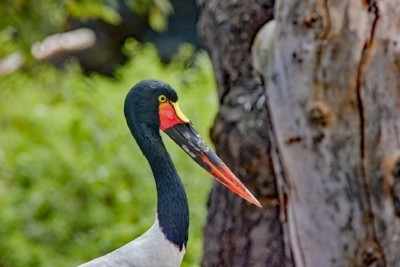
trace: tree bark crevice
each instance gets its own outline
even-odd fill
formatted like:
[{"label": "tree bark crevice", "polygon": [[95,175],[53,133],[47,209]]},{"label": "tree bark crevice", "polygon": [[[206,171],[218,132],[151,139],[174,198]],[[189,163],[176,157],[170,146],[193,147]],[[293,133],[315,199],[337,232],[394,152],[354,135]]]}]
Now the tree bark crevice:
[{"label": "tree bark crevice", "polygon": [[360,197],[363,204],[362,207],[365,217],[364,222],[366,230],[366,235],[364,243],[358,253],[358,263],[363,266],[371,266],[373,263],[379,266],[386,266],[386,262],[384,252],[378,239],[375,227],[375,216],[372,207],[372,199],[370,190],[370,179],[368,176],[368,171],[365,144],[366,140],[365,117],[365,112],[362,88],[362,81],[364,81],[364,69],[368,67],[372,51],[376,28],[379,18],[379,10],[374,0],[368,3],[368,13],[375,17],[372,20],[369,36],[365,41],[362,51],[359,65],[357,71],[356,81],[357,103],[360,125],[359,136],[360,134],[360,151],[362,188],[361,193],[364,195]]}]

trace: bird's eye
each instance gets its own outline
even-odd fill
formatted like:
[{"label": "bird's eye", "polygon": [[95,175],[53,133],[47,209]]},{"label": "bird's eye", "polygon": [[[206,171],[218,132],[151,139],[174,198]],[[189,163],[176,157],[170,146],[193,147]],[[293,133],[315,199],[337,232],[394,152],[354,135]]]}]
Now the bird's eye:
[{"label": "bird's eye", "polygon": [[159,102],[162,103],[166,102],[167,98],[165,95],[160,95],[158,98]]}]

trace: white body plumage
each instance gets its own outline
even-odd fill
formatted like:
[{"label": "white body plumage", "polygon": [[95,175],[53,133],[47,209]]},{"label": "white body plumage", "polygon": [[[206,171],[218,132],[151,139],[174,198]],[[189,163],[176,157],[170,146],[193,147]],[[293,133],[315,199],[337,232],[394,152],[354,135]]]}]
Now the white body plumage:
[{"label": "white body plumage", "polygon": [[178,246],[169,241],[161,230],[157,217],[152,227],[141,236],[120,248],[108,254],[81,265],[78,267],[180,267],[185,251],[184,245],[181,251]]}]

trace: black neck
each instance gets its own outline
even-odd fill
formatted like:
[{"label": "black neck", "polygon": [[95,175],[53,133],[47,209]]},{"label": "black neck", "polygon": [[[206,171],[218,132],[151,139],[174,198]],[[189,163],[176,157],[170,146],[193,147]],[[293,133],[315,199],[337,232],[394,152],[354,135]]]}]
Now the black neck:
[{"label": "black neck", "polygon": [[159,223],[162,231],[165,234],[166,238],[176,245],[181,249],[187,243],[188,237],[189,216],[187,198],[181,181],[173,163],[163,143],[158,129],[140,129],[140,136],[134,135],[143,153],[147,159],[151,167],[155,179],[158,199],[157,206],[157,211]]}]

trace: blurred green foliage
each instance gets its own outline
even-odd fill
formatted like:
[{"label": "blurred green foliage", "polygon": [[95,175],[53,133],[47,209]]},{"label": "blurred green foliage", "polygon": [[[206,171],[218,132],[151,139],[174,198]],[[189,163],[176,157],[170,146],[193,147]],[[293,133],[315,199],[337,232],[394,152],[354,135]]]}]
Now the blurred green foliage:
[{"label": "blurred green foliage", "polygon": [[[111,24],[118,24],[121,20],[118,10],[118,0],[9,0],[0,0],[0,58],[16,51],[23,51],[29,57],[30,48],[34,42],[39,41],[48,35],[63,31],[68,17],[84,20],[89,19],[100,19]],[[146,18],[150,26],[159,31],[164,30],[167,25],[167,18],[172,12],[172,6],[168,0],[122,0],[138,14]]]},{"label": "blurred green foliage", "polygon": [[[126,65],[117,70],[115,79],[94,74],[85,77],[77,64],[72,63],[62,72],[49,65],[39,64],[28,70],[20,71],[0,79],[0,266],[8,267],[53,266],[73,266],[105,254],[127,243],[147,230],[154,223],[156,208],[156,195],[154,181],[148,164],[131,136],[123,114],[124,99],[128,91],[135,83],[148,78],[155,78],[168,82],[179,92],[181,108],[208,143],[208,130],[216,113],[217,102],[211,64],[205,53],[199,53],[193,58],[194,49],[188,45],[183,45],[178,55],[167,65],[160,62],[155,49],[149,45],[141,45],[130,39],[123,48],[130,58]],[[163,135],[167,147],[176,165],[188,194],[191,220],[188,247],[183,266],[198,266],[202,252],[202,233],[206,212],[206,200],[212,180],[208,174],[199,167],[178,147]]]}]

